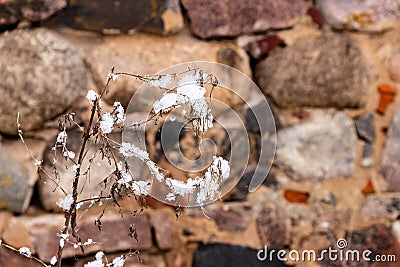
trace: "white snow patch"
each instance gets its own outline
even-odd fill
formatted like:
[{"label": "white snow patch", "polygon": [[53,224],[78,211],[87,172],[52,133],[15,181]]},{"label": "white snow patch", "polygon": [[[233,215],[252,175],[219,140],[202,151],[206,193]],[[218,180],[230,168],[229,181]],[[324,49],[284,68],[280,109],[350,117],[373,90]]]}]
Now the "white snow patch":
[{"label": "white snow patch", "polygon": [[66,211],[69,211],[72,205],[74,200],[73,201],[73,197],[72,194],[67,194],[65,198],[59,200],[56,204],[61,208]]},{"label": "white snow patch", "polygon": [[112,115],[108,112],[104,114],[103,114],[101,118],[100,125],[100,130],[105,134],[111,133],[111,132],[113,128],[114,123],[114,119]]},{"label": "white snow patch", "polygon": [[153,104],[153,107],[154,111],[156,114],[160,112],[167,112],[174,106],[180,105],[179,104],[179,95],[175,93],[169,93],[165,94],[158,100]]},{"label": "white snow patch", "polygon": [[144,181],[134,181],[132,184],[132,189],[135,195],[148,195],[148,191],[151,189],[151,183]]},{"label": "white snow patch", "polygon": [[31,258],[32,255],[30,254],[32,254],[29,248],[27,247],[22,247],[18,250],[20,254],[26,257]]},{"label": "white snow patch", "polygon": [[171,81],[171,75],[165,75],[163,76],[159,76],[157,79],[153,77],[152,79],[148,81],[148,83],[150,86],[157,87],[166,88],[170,85]]},{"label": "white snow patch", "polygon": [[95,101],[98,97],[99,99],[99,96],[95,91],[91,90],[89,90],[86,97],[90,104],[91,103],[93,106]]},{"label": "white snow patch", "polygon": [[149,156],[147,152],[139,148],[134,145],[129,143],[123,142],[122,145],[119,150],[120,153],[127,158],[136,157],[142,160],[143,161],[149,160]]}]

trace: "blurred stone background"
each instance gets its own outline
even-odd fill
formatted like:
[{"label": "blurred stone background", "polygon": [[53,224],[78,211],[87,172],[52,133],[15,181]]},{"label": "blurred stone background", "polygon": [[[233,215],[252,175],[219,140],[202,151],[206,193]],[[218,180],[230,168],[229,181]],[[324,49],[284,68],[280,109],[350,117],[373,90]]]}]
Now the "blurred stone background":
[{"label": "blurred stone background", "polygon": [[[78,227],[82,238],[92,237],[103,244],[102,249],[109,255],[118,255],[131,249],[140,249],[142,264],[134,257],[128,259],[127,266],[382,266],[400,266],[400,263],[354,262],[259,262],[255,254],[266,245],[271,249],[313,249],[317,251],[335,246],[337,238],[345,238],[350,249],[370,249],[375,254],[400,254],[400,100],[396,93],[400,83],[400,1],[317,0],[313,1],[297,0],[216,0],[121,0],[117,1],[63,0],[2,0],[0,4],[0,193],[0,236],[3,241],[16,247],[27,246],[42,260],[49,262],[55,252],[58,240],[56,235],[63,223],[63,216],[55,205],[60,195],[52,194],[54,188],[38,176],[35,166],[17,135],[16,124],[17,110],[27,143],[37,159],[48,159],[57,133],[57,118],[65,111],[75,112],[77,121],[84,123],[88,121],[89,108],[85,96],[88,89],[101,90],[111,67],[136,74],[153,74],[169,66],[188,61],[205,60],[223,63],[238,69],[253,79],[270,101],[276,116],[278,145],[274,164],[267,180],[255,193],[248,194],[246,188],[254,168],[251,164],[234,191],[221,201],[206,207],[209,220],[199,210],[182,209],[177,220],[173,207],[148,199],[148,208],[134,220],[140,241],[128,237],[128,229],[133,219],[129,214],[140,205],[134,199],[124,200],[124,219],[112,208],[103,216],[103,233],[97,231],[90,212],[84,216]],[[108,105],[118,100],[125,106],[141,82],[120,77],[112,86],[106,101]],[[253,164],[257,159],[257,149],[262,141],[250,113],[239,106],[251,136]],[[89,254],[99,248],[88,249],[86,257],[69,245],[65,252],[65,266],[82,266],[94,256]],[[0,266],[37,266],[37,264],[0,247]],[[78,148],[81,140],[75,129],[70,129],[71,145]],[[95,175],[102,177],[110,170],[100,168]]]}]

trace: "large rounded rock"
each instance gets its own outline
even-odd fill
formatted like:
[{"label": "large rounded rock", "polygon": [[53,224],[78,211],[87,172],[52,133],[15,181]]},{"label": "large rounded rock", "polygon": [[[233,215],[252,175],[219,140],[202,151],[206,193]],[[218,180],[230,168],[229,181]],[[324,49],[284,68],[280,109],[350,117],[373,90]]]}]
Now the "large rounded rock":
[{"label": "large rounded rock", "polygon": [[276,54],[261,61],[256,68],[256,76],[258,84],[265,94],[270,95],[279,106],[288,107],[310,106],[321,107],[335,107],[339,108],[350,107],[359,107],[365,105],[366,95],[371,79],[371,71],[360,50],[357,46],[347,35],[327,32],[319,36],[307,37],[300,39],[291,46]]},{"label": "large rounded rock", "polygon": [[0,91],[0,132],[8,134],[17,134],[16,124],[17,112],[20,112],[20,122],[22,130],[31,130],[40,128],[44,122],[63,112],[74,100],[83,95],[87,83],[87,79],[84,64],[76,50],[69,45],[65,40],[53,32],[43,29],[34,30],[18,30],[6,33],[0,36]]}]

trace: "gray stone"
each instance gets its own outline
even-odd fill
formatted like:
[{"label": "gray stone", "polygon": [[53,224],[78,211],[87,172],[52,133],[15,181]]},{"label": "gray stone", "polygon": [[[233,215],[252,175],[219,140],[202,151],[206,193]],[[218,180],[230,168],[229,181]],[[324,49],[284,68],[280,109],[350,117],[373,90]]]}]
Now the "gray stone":
[{"label": "gray stone", "polygon": [[305,37],[298,40],[292,45],[260,62],[256,67],[255,77],[261,90],[266,94],[271,96],[277,105],[284,107],[301,107],[305,106],[342,108],[347,107],[360,107],[365,105],[367,92],[371,79],[371,69],[365,60],[359,48],[347,35],[325,31],[322,35]]},{"label": "gray stone", "polygon": [[378,196],[373,195],[366,198],[365,199],[362,206],[362,216],[368,220],[375,219],[385,218],[389,219],[394,220],[400,215],[400,194],[383,194]]},{"label": "gray stone", "polygon": [[360,138],[370,144],[375,140],[375,129],[374,116],[372,112],[366,114],[361,116],[355,120],[356,130],[357,128],[357,133],[359,137]]},{"label": "gray stone", "polygon": [[387,184],[387,191],[396,192],[400,192],[400,109],[398,109],[395,114],[390,127],[388,131],[387,137],[384,149],[382,154],[381,165],[380,163],[379,173],[383,178]]},{"label": "gray stone", "polygon": [[[249,107],[246,111],[245,115],[246,123],[246,127],[249,131],[253,132],[260,133],[260,124],[261,122],[257,121],[255,114],[261,114],[265,112],[264,107],[265,109],[265,103],[259,103],[257,104]],[[280,126],[280,123],[279,118],[277,114],[273,105],[269,102],[268,103],[273,115],[273,117],[266,116],[265,121],[262,122],[263,123],[267,125],[273,125],[277,128],[281,127]],[[273,134],[275,129],[268,129],[270,134]]]},{"label": "gray stone", "polygon": [[29,175],[24,166],[23,166],[16,161],[6,155],[0,150],[0,208],[9,210],[14,212],[21,213],[25,212],[30,202],[33,191],[33,184],[30,183]]},{"label": "gray stone", "polygon": [[64,25],[78,29],[97,31],[101,31],[104,33],[109,33],[121,32],[128,33],[136,30],[153,32],[161,34],[169,34],[178,32],[184,28],[183,18],[178,0],[170,0],[164,1],[158,0],[154,1],[140,0],[132,1],[128,0],[110,1],[98,1],[94,2],[90,0],[78,0],[70,3],[69,7],[58,17],[58,21],[61,26],[65,26]]},{"label": "gray stone", "polygon": [[371,167],[374,163],[374,149],[372,145],[364,142],[362,150],[362,155],[361,166],[367,168],[367,167]]},{"label": "gray stone", "polygon": [[0,25],[9,25],[17,23],[22,20],[27,20],[32,22],[36,22],[45,20],[68,5],[66,0],[7,0],[0,2]]},{"label": "gray stone", "polygon": [[291,177],[296,180],[303,181],[322,181],[331,178],[341,176],[350,176],[353,170],[356,153],[356,148],[357,140],[353,122],[348,116],[341,112],[334,112],[336,113],[319,115],[308,121],[297,125],[280,130],[277,135],[278,144],[277,142],[276,164],[285,171]]},{"label": "gray stone", "polygon": [[205,1],[183,0],[182,3],[187,12],[189,18],[191,22],[191,28],[194,33],[202,38],[206,38],[222,36],[237,36],[243,34],[253,33],[273,29],[286,28],[294,25],[296,21],[300,19],[306,12],[306,5],[304,1],[294,0],[287,0],[281,1],[277,5],[275,1],[267,0],[253,0],[244,2],[239,0],[213,1]]},{"label": "gray stone", "polygon": [[31,130],[40,128],[45,121],[50,119],[65,111],[72,102],[83,95],[86,89],[87,80],[85,67],[76,50],[66,41],[58,35],[45,29],[38,29],[34,30],[18,30],[7,32],[0,36],[0,77],[2,81],[0,85],[0,92],[2,96],[0,100],[0,132],[8,134],[17,134],[16,123],[17,111],[20,115],[20,122],[22,130]]},{"label": "gray stone", "polygon": [[337,29],[343,29],[376,32],[380,32],[394,27],[400,16],[399,0],[381,0],[383,1],[367,0],[362,1],[354,0],[338,0],[334,1],[324,0],[316,0],[316,6],[321,12],[326,22],[334,28]]}]

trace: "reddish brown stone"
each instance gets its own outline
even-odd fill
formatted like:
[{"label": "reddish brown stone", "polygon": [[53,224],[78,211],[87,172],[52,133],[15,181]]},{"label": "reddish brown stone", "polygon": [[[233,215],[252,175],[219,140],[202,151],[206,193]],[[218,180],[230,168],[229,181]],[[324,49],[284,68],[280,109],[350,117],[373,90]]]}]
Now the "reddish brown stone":
[{"label": "reddish brown stone", "polygon": [[309,118],[311,114],[310,113],[308,110],[304,109],[300,109],[295,111],[294,112],[293,110],[292,115],[295,117],[301,120],[301,119],[305,119]]},{"label": "reddish brown stone", "polygon": [[308,192],[304,192],[289,190],[285,190],[284,195],[285,199],[289,202],[296,203],[307,204],[308,202],[309,196],[310,196]]},{"label": "reddish brown stone", "polygon": [[[122,217],[118,214],[106,214],[101,218],[102,232],[98,228],[94,223],[96,217],[86,218],[77,225],[78,233],[83,242],[87,241],[90,237],[95,242],[101,243],[101,247],[98,245],[89,246],[85,247],[85,252],[89,253],[97,251],[100,249],[106,253],[110,253],[124,250],[147,249],[152,246],[152,240],[151,229],[148,215],[144,214],[133,218],[131,214],[126,214]],[[31,218],[25,217],[25,224],[29,231],[33,245],[40,259],[48,262],[56,253],[59,241],[57,235],[63,224],[64,219],[62,215],[49,215],[51,214]],[[66,244],[64,249],[63,258],[73,257],[75,255],[82,255],[80,249],[74,249],[72,245]],[[138,240],[129,236],[129,229],[132,223],[136,231]],[[75,241],[73,237],[70,237],[71,241]]]},{"label": "reddish brown stone", "polygon": [[35,261],[31,259],[26,258],[26,257],[21,255],[2,246],[0,246],[0,266],[7,267],[7,266],[22,267],[42,267],[44,266]]},{"label": "reddish brown stone", "polygon": [[162,250],[168,250],[174,247],[175,240],[177,240],[176,232],[174,228],[175,221],[175,217],[172,211],[164,209],[162,210],[157,210],[151,213],[150,217],[150,221],[155,231],[155,237],[158,247]]},{"label": "reddish brown stone", "polygon": [[10,220],[10,221],[5,229],[3,234],[2,235],[2,240],[13,247],[18,249],[24,246],[29,248],[33,254],[35,251],[28,232],[26,227],[25,226],[20,220],[15,217]]},{"label": "reddish brown stone", "polygon": [[317,25],[319,29],[323,29],[322,28],[324,24],[324,20],[322,15],[320,11],[314,7],[310,7],[307,12],[307,14],[309,14],[313,22]]},{"label": "reddish brown stone", "polygon": [[219,229],[223,231],[235,232],[240,231],[244,231],[247,227],[251,220],[253,215],[253,211],[251,206],[247,203],[230,203],[221,205],[217,208],[211,211],[209,215],[217,224]]},{"label": "reddish brown stone", "polygon": [[251,53],[252,57],[257,59],[266,55],[272,50],[278,47],[282,47],[286,46],[284,40],[275,35],[270,35],[261,39],[249,44],[247,50]]},{"label": "reddish brown stone", "polygon": [[257,227],[262,243],[268,246],[268,248],[280,249],[289,244],[290,243],[292,227],[290,218],[286,211],[283,207],[271,202],[265,205],[259,216],[257,220]]},{"label": "reddish brown stone", "polygon": [[278,2],[271,0],[252,0],[248,1],[236,0],[227,0],[221,1],[205,0],[201,1],[191,0],[183,0],[181,4],[186,8],[188,16],[191,22],[191,28],[194,33],[202,38],[207,38],[221,36],[238,36],[238,35],[264,31],[271,29],[285,28],[293,25],[295,21],[306,13],[306,5],[304,1],[298,0],[283,0]]}]

